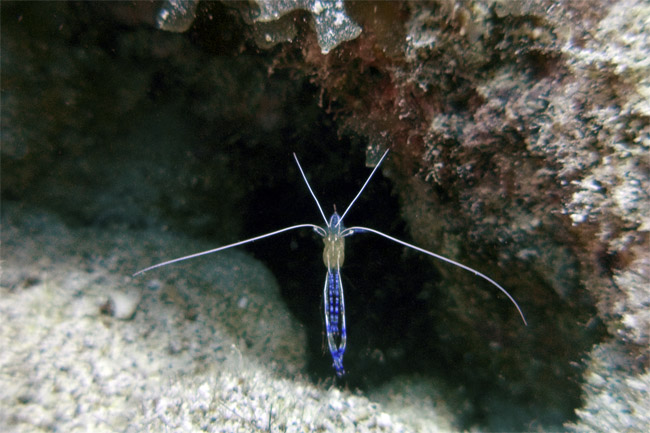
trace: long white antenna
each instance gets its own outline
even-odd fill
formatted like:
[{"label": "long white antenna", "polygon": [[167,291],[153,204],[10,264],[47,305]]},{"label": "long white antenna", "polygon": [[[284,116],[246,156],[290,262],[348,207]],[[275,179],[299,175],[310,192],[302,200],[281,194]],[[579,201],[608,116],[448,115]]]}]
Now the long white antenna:
[{"label": "long white antenna", "polygon": [[248,243],[288,231],[295,229],[309,227],[315,230],[319,229],[322,231],[321,227],[311,224],[300,224],[295,226],[286,227],[282,229],[252,238],[244,240],[231,244],[213,249],[200,252],[174,259],[157,264],[138,271],[132,275],[135,276],[156,268],[162,267],[170,264],[190,259],[220,251]]},{"label": "long white antenna", "polygon": [[324,220],[326,225],[328,225],[328,221],[320,205],[318,200],[313,191],[299,162],[297,157],[295,153],[293,153],[294,158],[297,164],[303,178],[311,194],[315,201],[322,216]]},{"label": "long white antenna", "polygon": [[376,230],[366,227],[358,226],[348,228],[343,232],[343,236],[354,234],[356,232],[362,233],[365,231],[373,233],[393,241],[404,246],[408,247],[446,262],[471,272],[489,282],[496,287],[507,296],[517,309],[525,325],[527,326],[527,322],[522,311],[517,303],[511,295],[501,286],[489,277],[474,269],[461,263],[424,249],[408,243]]},{"label": "long white antenna", "polygon": [[340,225],[345,216],[362,193],[373,176],[387,155],[390,149],[387,149],[384,153],[379,161],[376,165],[371,173],[358,193],[348,206],[347,208],[340,218],[339,223]]}]

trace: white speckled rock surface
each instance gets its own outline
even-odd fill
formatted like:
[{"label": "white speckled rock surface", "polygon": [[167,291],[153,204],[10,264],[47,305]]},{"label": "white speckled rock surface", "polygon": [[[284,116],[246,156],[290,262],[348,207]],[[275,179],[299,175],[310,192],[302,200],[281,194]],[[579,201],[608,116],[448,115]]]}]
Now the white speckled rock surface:
[{"label": "white speckled rock surface", "polygon": [[[74,431],[183,431],[435,431],[451,429],[440,403],[418,395],[406,409],[404,396],[392,403],[390,394],[383,396],[387,407],[336,389],[313,385],[303,379],[305,336],[279,300],[275,280],[263,266],[241,252],[231,251],[131,279],[130,272],[153,261],[152,255],[167,256],[204,246],[180,237],[145,232],[80,230],[69,228],[50,214],[11,206],[3,206],[2,233],[2,279],[0,302],[0,422],[4,432]],[[117,304],[140,299],[134,314],[116,318]]]}]

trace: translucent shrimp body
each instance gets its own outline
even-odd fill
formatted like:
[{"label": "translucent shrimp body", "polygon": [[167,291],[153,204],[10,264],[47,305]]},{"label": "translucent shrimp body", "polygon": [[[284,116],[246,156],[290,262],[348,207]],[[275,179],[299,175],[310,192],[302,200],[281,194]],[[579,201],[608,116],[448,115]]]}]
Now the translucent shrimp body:
[{"label": "translucent shrimp body", "polygon": [[316,232],[323,237],[324,247],[323,260],[327,270],[323,293],[326,331],[329,350],[333,359],[333,366],[339,378],[344,374],[343,363],[343,356],[345,351],[347,335],[345,317],[345,308],[343,287],[340,275],[340,270],[344,262],[345,232],[338,214],[334,212],[324,230]]}]

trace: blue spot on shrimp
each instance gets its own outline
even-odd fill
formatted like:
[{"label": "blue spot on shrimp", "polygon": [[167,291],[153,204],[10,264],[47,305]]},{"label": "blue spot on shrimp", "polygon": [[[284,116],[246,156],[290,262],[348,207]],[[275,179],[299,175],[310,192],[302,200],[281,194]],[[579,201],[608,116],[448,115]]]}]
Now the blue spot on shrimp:
[{"label": "blue spot on shrimp", "polygon": [[346,319],[345,294],[341,274],[345,259],[345,239],[356,234],[374,235],[444,262],[448,265],[458,267],[489,283],[507,297],[518,313],[525,326],[527,324],[523,311],[509,292],[490,277],[464,264],[417,246],[370,227],[362,226],[345,227],[344,220],[390,152],[388,148],[383,154],[362,186],[344,211],[339,215],[336,208],[331,216],[327,218],[319,202],[295,153],[293,157],[306,186],[316,205],[325,224],[321,226],[309,223],[293,225],[230,244],[165,261],[137,271],[134,277],[157,268],[233,248],[299,229],[310,229],[323,240],[322,260],[325,268],[325,279],[323,287],[323,312],[327,344],[332,360],[332,366],[336,375],[340,377],[345,376],[344,357],[347,346],[348,329]]}]

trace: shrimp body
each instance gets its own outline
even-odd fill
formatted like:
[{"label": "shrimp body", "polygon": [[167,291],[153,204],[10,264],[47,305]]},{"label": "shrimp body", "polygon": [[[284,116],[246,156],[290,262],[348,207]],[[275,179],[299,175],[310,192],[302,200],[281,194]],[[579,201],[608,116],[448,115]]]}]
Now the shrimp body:
[{"label": "shrimp body", "polygon": [[342,377],[344,373],[343,364],[343,356],[345,351],[347,334],[346,335],[345,309],[343,287],[340,272],[344,260],[345,232],[338,214],[334,212],[325,228],[320,235],[324,234],[323,239],[324,245],[323,260],[327,270],[323,293],[326,331],[329,350],[333,359],[333,366],[338,377]]},{"label": "shrimp body", "polygon": [[343,224],[343,219],[364,190],[370,180],[388,154],[387,149],[359,191],[340,217],[336,210],[328,221],[294,152],[294,158],[309,191],[314,199],[326,225],[322,227],[312,224],[300,224],[283,228],[272,232],[213,249],[166,261],[135,272],[134,276],[159,267],[228,249],[297,229],[310,228],[322,238],[324,243],[323,260],[327,270],[323,292],[324,312],[328,347],[333,359],[333,365],[338,377],[344,376],[343,357],[346,347],[347,336],[343,287],[340,274],[345,255],[345,237],[358,233],[371,233],[401,245],[407,247],[466,270],[487,281],[501,291],[515,306],[525,325],[526,321],[522,311],[513,297],[499,284],[484,274],[466,265],[393,237],[380,231],[371,228],[360,226],[345,228]]}]

